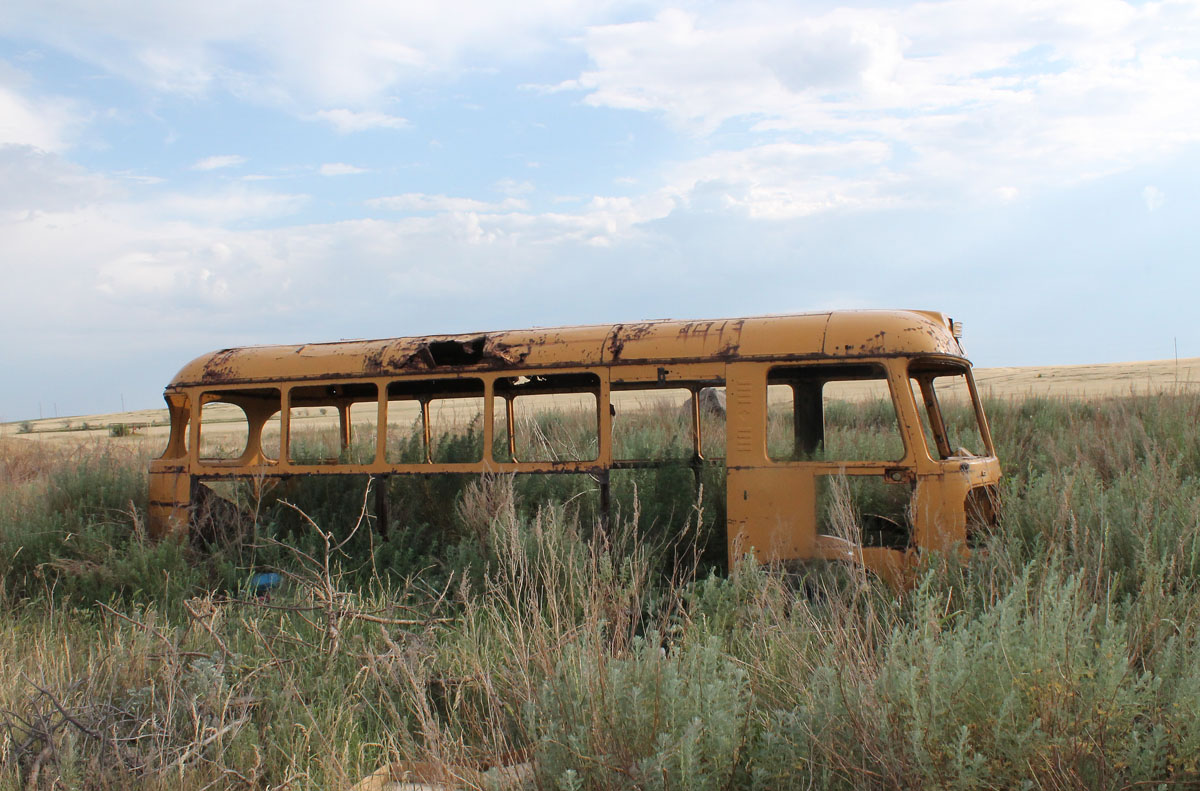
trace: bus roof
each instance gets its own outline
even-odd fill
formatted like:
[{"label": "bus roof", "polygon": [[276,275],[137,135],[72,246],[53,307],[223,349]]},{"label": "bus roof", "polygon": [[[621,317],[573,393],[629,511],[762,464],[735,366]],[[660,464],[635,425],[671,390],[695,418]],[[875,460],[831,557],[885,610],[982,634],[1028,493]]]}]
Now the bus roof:
[{"label": "bus roof", "polygon": [[657,320],[644,322],[308,344],[229,348],[199,357],[181,368],[170,387],[247,383],[284,380],[340,379],[493,370],[567,368],[709,360],[770,360],[911,356],[929,354],[963,357],[962,349],[954,336],[948,319],[940,312],[908,310],[862,310],[715,320]]}]

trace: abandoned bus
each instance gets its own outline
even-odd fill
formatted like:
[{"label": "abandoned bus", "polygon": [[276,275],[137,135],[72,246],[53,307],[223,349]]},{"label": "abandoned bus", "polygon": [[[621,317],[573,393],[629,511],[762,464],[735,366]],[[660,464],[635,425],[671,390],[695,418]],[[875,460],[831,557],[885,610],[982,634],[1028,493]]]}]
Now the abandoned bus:
[{"label": "abandoned bus", "polygon": [[[889,581],[899,584],[927,551],[962,551],[993,524],[1000,468],[957,324],[939,313],[923,311],[837,311],[824,313],[706,321],[664,321],[473,334],[226,349],[188,363],[164,390],[172,424],[167,449],[150,467],[150,527],[155,536],[186,534],[205,487],[217,481],[339,475],[388,476],[501,473],[573,473],[591,476],[606,513],[610,473],[673,464],[718,472],[725,482],[726,547],[730,561],[750,552],[763,561],[837,560],[860,564]],[[632,443],[622,425],[638,413],[660,423],[659,445],[675,444],[679,452],[665,452],[643,438]],[[574,413],[577,429],[570,439],[548,437],[538,418],[550,411]],[[310,425],[335,436],[332,453],[312,450]],[[376,486],[375,515],[386,530],[388,489]],[[471,426],[470,442],[450,442],[463,426]]]}]

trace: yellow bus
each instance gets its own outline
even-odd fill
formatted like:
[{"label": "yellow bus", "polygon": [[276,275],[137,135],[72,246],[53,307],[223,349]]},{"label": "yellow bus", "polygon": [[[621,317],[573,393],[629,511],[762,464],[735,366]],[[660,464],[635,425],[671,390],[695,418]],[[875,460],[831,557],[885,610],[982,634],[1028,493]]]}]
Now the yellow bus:
[{"label": "yellow bus", "polygon": [[[729,561],[751,552],[761,561],[847,560],[898,584],[928,551],[961,552],[993,525],[1000,468],[967,357],[960,344],[961,326],[938,312],[865,310],[699,321],[668,320],[471,334],[226,349],[192,360],[164,390],[172,425],[167,449],[150,467],[150,528],[155,535],[186,535],[203,488],[217,481],[343,475],[390,476],[503,473],[580,474],[594,479],[602,514],[608,510],[610,474],[674,464],[718,472],[725,482],[726,542]],[[376,487],[375,517],[387,527],[387,487]],[[335,437],[332,451],[313,441],[323,432]],[[634,425],[658,427],[652,432],[626,430]]]}]

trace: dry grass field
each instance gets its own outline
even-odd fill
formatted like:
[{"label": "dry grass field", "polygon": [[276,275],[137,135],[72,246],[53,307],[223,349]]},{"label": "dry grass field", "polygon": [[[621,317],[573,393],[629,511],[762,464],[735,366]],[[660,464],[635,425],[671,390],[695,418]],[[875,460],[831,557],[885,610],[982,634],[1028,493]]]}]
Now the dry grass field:
[{"label": "dry grass field", "polygon": [[[287,492],[234,491],[241,509],[190,542],[146,540],[147,463],[163,446],[165,412],[150,411],[5,425],[0,446],[0,790],[359,789],[381,767],[423,767],[408,787],[536,791],[654,789],[1037,789],[1200,788],[1200,360],[977,371],[1003,468],[1001,525],[970,558],[931,556],[915,589],[897,593],[852,570],[788,570],[724,564],[723,469],[705,477],[698,497],[687,464],[614,474],[612,522],[602,527],[589,476],[394,476],[387,482],[316,477]],[[629,395],[615,405],[630,447],[683,447],[646,404]],[[881,432],[870,410],[834,409],[826,418],[847,437],[870,444]],[[392,529],[385,538],[372,528],[368,486],[388,485]],[[946,419],[959,430],[974,421],[966,404],[951,404]],[[335,416],[314,410],[298,421],[324,433]]]}]

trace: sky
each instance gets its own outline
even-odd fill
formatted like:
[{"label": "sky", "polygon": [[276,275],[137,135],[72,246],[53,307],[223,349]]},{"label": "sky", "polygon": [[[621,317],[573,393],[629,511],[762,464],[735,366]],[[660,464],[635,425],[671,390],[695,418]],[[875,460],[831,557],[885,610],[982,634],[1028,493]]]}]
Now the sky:
[{"label": "sky", "polygon": [[1200,0],[987,0],[799,2],[460,1],[6,0],[0,20],[0,421],[160,407],[162,386],[192,357],[223,347],[674,318],[709,318],[870,307],[935,309],[965,321],[965,347],[976,366],[1068,364],[1200,356],[1200,31]]}]

